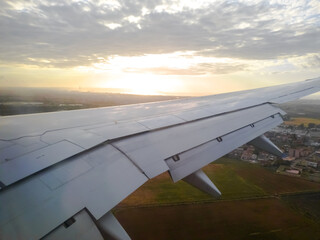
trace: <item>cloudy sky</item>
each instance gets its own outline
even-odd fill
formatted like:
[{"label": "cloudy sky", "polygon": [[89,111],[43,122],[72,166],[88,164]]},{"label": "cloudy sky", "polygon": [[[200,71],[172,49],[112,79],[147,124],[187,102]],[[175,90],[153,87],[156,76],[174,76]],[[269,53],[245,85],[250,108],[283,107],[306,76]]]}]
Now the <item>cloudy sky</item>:
[{"label": "cloudy sky", "polygon": [[108,0],[104,1],[76,0],[53,1],[49,0],[16,0],[12,1],[0,0],[0,87],[13,86],[46,87],[68,87],[80,89],[93,88],[108,88],[130,93],[161,94],[200,95],[245,89],[297,81],[320,76],[320,0],[296,1],[292,0],[248,0],[216,1],[199,0],[195,1],[181,0],[172,1],[160,0]]}]

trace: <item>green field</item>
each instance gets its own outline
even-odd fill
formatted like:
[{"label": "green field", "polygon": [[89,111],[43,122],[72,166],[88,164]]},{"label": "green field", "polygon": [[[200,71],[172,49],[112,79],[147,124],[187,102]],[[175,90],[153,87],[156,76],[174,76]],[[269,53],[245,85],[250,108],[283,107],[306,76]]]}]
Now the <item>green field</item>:
[{"label": "green field", "polygon": [[289,239],[298,240],[302,239],[315,240],[320,240],[320,184],[301,179],[277,174],[266,168],[238,160],[223,158],[208,166],[203,169],[222,192],[222,198],[218,200],[214,199],[181,181],[175,184],[171,180],[169,174],[163,174],[148,182],[120,204],[114,211],[115,215],[133,239],[242,239],[246,240],[275,239]]},{"label": "green field", "polygon": [[[267,169],[255,164],[251,164],[243,161],[225,158],[221,158],[212,164],[210,164],[203,169],[209,177],[222,192],[222,200],[240,199],[262,197],[279,194],[297,192],[304,192],[320,190],[320,184],[301,179],[277,174]],[[216,201],[212,197],[204,193],[182,181],[180,181],[174,184],[170,178],[169,174],[165,173],[148,182],[121,203],[120,206],[151,205],[182,203]]]},{"label": "green field", "polygon": [[288,121],[285,121],[285,124],[288,125],[297,125],[304,124],[305,127],[307,127],[309,123],[313,123],[319,125],[320,123],[320,119],[310,118],[302,118],[298,117],[300,118],[292,118]]}]

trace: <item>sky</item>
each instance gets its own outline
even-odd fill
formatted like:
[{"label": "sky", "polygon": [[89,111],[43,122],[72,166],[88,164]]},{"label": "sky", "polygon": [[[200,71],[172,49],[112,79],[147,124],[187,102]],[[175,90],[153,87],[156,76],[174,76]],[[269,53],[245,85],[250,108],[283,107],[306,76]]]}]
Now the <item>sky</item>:
[{"label": "sky", "polygon": [[282,0],[233,0],[215,1],[199,0],[195,1],[181,0],[172,1],[160,0],[110,0],[106,1],[74,0],[55,1],[47,0],[13,0],[0,0],[0,87],[64,87],[82,90],[103,88],[109,91],[144,94],[160,94],[196,96],[268,86],[320,77],[320,0]]}]

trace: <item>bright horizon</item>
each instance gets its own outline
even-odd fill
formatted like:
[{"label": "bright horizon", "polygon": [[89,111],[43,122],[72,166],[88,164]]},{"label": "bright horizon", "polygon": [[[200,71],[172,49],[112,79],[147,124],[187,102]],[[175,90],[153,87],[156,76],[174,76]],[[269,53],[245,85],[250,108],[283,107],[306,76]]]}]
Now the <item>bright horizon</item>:
[{"label": "bright horizon", "polygon": [[108,89],[115,92],[149,95],[197,96],[255,88],[299,81],[320,76],[320,2],[315,0],[307,1],[264,0],[212,1],[193,1],[181,0],[169,2],[161,1],[150,1],[146,3],[135,3],[112,1],[102,2],[71,0],[62,2],[42,1],[18,1],[2,1],[0,12],[1,30],[0,47],[0,87],[58,87],[82,90],[89,89]]}]

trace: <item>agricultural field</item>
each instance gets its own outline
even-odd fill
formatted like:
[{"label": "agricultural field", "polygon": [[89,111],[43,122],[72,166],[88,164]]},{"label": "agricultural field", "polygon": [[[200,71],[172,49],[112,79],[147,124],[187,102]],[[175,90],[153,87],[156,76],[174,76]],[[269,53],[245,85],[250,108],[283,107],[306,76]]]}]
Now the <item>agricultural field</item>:
[{"label": "agricultural field", "polygon": [[124,209],[118,209],[115,214],[132,239],[193,239],[215,239],[219,240],[232,239],[236,240],[241,239],[250,240],[285,239],[300,240],[304,239],[313,240],[318,240],[320,236],[320,223],[312,220],[294,211],[280,200],[274,198],[272,199],[260,199],[246,200],[224,201],[201,204],[192,204],[172,206],[144,207]]},{"label": "agricultural field", "polygon": [[[254,198],[290,193],[316,191],[320,189],[320,184],[301,179],[277,174],[259,165],[252,164],[238,160],[226,158],[221,158],[203,169],[209,177],[219,189],[222,193],[221,200],[242,199]],[[181,203],[204,202],[211,202],[217,200],[184,182],[180,181],[174,184],[171,179],[168,173],[164,173],[148,182],[137,190],[120,204],[121,207],[129,206],[144,205],[175,204]]]},{"label": "agricultural field", "polygon": [[307,181],[303,179],[280,175],[266,168],[238,160],[222,158],[204,168],[204,170],[224,195],[219,199],[215,199],[181,181],[175,184],[171,180],[169,174],[163,174],[147,183],[122,202],[114,211],[115,215],[133,239],[249,239],[311,239],[320,240],[320,222],[318,218],[320,214],[320,184]]},{"label": "agricultural field", "polygon": [[320,194],[318,191],[317,193],[303,194],[299,194],[283,196],[282,195],[281,199],[287,202],[290,207],[298,211],[302,214],[316,221],[320,222]]},{"label": "agricultural field", "polygon": [[305,127],[307,127],[309,123],[313,123],[317,125],[319,125],[320,123],[320,119],[312,118],[304,118],[301,117],[297,118],[291,118],[290,121],[285,121],[285,124],[288,125],[298,125],[296,126],[303,124],[304,124]]},{"label": "agricultural field", "polygon": [[294,117],[301,118],[299,117],[320,119],[320,113],[319,109],[320,101],[319,99],[300,99],[298,100],[282,104],[278,106],[285,111],[289,116]]}]

